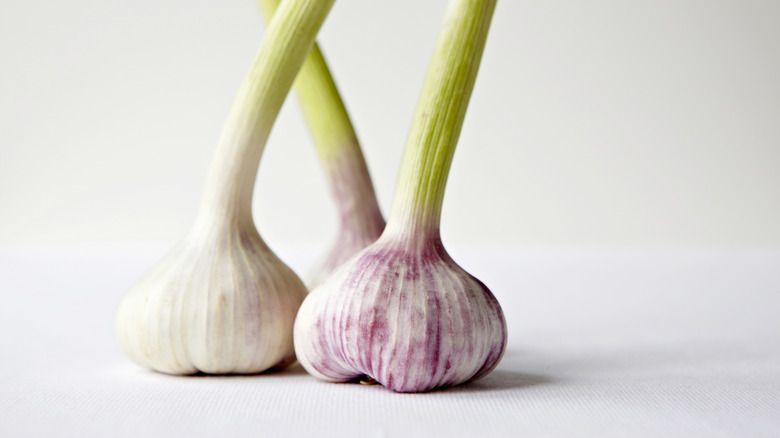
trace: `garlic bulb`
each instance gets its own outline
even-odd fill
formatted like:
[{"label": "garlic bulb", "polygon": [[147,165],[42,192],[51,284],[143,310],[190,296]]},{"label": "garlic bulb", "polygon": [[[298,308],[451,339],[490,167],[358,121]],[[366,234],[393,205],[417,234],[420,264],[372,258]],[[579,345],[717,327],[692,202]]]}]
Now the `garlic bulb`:
[{"label": "garlic bulb", "polygon": [[[378,204],[369,172],[351,121],[325,60],[316,42],[295,79],[294,88],[317,151],[338,215],[338,232],[330,248],[309,270],[306,283],[311,290],[337,267],[359,251],[378,239],[385,225]],[[257,0],[267,22],[274,14],[281,0]]]},{"label": "garlic bulb", "polygon": [[241,373],[256,373],[270,368],[286,366],[295,359],[292,344],[292,325],[299,306],[307,292],[300,279],[270,251],[252,225],[232,226],[217,223],[194,232],[175,248],[139,283],[125,296],[117,316],[117,334],[120,345],[127,355],[137,363],[169,374],[191,374],[199,372],[214,374]]},{"label": "garlic bulb", "polygon": [[390,219],[380,239],[356,255],[310,292],[299,310],[294,329],[295,350],[298,360],[309,373],[324,380],[342,382],[366,376],[395,391],[417,392],[464,383],[484,376],[497,365],[505,349],[507,332],[503,314],[497,300],[484,285],[457,265],[444,249],[440,238],[439,225],[446,181],[481,57],[496,0],[452,0],[449,7],[423,87],[404,155]]},{"label": "garlic bulb", "polygon": [[458,384],[477,379],[491,371],[498,363],[504,351],[506,342],[506,327],[500,306],[488,289],[478,280],[466,272],[451,259],[439,241],[433,240],[416,245],[403,236],[386,233],[380,240],[363,251],[329,277],[307,297],[299,311],[294,332],[295,348],[298,360],[311,375],[328,381],[345,382],[366,375],[390,389],[400,392],[419,392]]},{"label": "garlic bulb", "polygon": [[159,371],[173,374],[212,373],[257,373],[273,367],[283,367],[293,360],[292,328],[296,312],[306,293],[306,288],[298,277],[275,256],[262,240],[253,223],[251,209],[252,194],[259,162],[271,128],[293,80],[334,0],[288,0],[282,5],[267,29],[253,66],[244,82],[223,130],[207,182],[203,201],[192,231],[138,284],[126,295],[119,308],[116,323],[117,338],[122,349],[135,362]]}]

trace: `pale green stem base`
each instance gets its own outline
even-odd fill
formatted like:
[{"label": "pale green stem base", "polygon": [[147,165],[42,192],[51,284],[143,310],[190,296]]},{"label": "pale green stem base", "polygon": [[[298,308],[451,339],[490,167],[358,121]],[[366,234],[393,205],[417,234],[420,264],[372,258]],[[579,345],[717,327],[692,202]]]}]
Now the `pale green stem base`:
[{"label": "pale green stem base", "polygon": [[441,210],[447,178],[484,48],[496,0],[451,0],[436,45],[425,79],[405,148],[391,213],[386,232],[391,235],[402,233],[409,239],[424,242],[432,238],[438,239]]}]

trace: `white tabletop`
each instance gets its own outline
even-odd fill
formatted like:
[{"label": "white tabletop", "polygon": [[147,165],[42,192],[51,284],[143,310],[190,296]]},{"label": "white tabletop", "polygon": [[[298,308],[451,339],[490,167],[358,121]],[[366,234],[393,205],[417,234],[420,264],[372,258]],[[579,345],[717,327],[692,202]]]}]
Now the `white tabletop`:
[{"label": "white tabletop", "polygon": [[[173,377],[141,369],[122,356],[113,337],[114,312],[125,291],[163,254],[166,244],[63,244],[55,246],[17,247],[0,249],[0,281],[4,295],[0,314],[0,436],[158,437],[199,436],[253,437],[278,436],[389,437],[474,436],[733,436],[745,437],[780,436],[780,252],[669,249],[649,251],[548,249],[451,245],[452,256],[491,288],[505,310],[510,338],[506,354],[496,371],[476,383],[425,394],[397,394],[378,386],[324,383],[311,378],[298,365],[282,373],[239,377]],[[280,254],[299,271],[315,254],[303,247]]]}]

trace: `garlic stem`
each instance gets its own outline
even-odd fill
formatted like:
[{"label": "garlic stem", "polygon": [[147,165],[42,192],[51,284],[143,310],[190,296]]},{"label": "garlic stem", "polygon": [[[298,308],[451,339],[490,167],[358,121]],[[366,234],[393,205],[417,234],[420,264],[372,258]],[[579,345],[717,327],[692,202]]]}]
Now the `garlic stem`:
[{"label": "garlic stem", "polygon": [[376,381],[395,392],[418,392],[461,384],[481,378],[497,366],[506,348],[507,328],[501,307],[488,288],[458,265],[446,252],[439,235],[439,222],[446,180],[485,42],[496,0],[452,0],[426,78],[405,152],[390,221],[381,237],[338,268],[305,298],[297,314],[294,327],[294,342],[297,358],[307,372],[325,381],[346,382],[356,379]]},{"label": "garlic stem", "polygon": [[[313,287],[330,272],[357,252],[376,240],[383,231],[385,224],[377,200],[367,165],[351,121],[325,60],[316,42],[299,72],[294,84],[294,88],[320,160],[339,217],[338,232],[333,246],[309,272],[308,286]],[[281,0],[257,0],[267,22],[271,20]]]},{"label": "garlic stem", "polygon": [[449,5],[424,82],[404,152],[388,226],[388,232],[414,233],[423,239],[438,237],[441,212],[446,182],[471,93],[473,88],[495,6],[497,0],[452,0]]},{"label": "garlic stem", "polygon": [[313,44],[315,37],[335,0],[286,0],[270,22],[253,65],[242,85],[223,129],[207,181],[206,190],[200,212],[200,218],[226,217],[238,221],[251,220],[251,205],[254,183],[261,156],[272,126],[299,69]]}]

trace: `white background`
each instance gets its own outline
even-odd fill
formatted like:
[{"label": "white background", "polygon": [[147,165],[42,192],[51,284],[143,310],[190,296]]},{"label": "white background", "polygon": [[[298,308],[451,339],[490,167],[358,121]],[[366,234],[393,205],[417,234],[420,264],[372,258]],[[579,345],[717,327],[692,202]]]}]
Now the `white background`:
[{"label": "white background", "polygon": [[[503,1],[499,3],[450,178],[443,216],[444,241],[494,241],[533,245],[780,247],[780,80],[780,3],[773,1]],[[192,221],[221,125],[263,34],[263,23],[254,2],[74,0],[70,2],[2,0],[0,14],[0,242],[175,239],[184,234]],[[319,39],[359,132],[385,215],[389,210],[402,148],[446,1],[401,0],[388,2],[337,1]],[[289,99],[264,154],[257,184],[255,211],[259,230],[275,249],[297,241],[324,247],[336,226],[328,193],[296,101]]]}]

